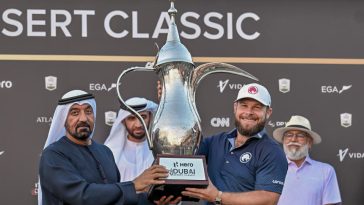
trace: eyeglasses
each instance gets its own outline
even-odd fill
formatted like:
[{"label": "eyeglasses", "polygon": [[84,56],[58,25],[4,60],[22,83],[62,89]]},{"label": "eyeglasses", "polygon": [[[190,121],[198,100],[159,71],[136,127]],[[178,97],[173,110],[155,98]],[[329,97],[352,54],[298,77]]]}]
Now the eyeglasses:
[{"label": "eyeglasses", "polygon": [[291,139],[295,136],[299,139],[303,139],[307,137],[307,134],[303,133],[284,133],[283,137],[290,139]]}]

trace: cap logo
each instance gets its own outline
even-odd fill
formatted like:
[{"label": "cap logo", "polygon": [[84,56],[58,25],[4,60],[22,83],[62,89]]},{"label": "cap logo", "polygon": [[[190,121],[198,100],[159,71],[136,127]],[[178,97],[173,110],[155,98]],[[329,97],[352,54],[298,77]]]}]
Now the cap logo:
[{"label": "cap logo", "polygon": [[258,88],[255,86],[250,86],[248,89],[248,93],[253,94],[259,93],[258,92]]}]

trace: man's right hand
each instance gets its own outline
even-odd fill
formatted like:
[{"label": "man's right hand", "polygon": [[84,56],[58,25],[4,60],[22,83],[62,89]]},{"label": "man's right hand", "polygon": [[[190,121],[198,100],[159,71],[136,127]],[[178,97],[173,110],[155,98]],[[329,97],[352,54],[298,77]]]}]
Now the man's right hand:
[{"label": "man's right hand", "polygon": [[165,180],[162,179],[168,177],[168,171],[164,166],[158,165],[153,165],[147,169],[140,175],[133,180],[134,185],[137,192],[142,192],[147,191],[148,187],[151,185],[165,184]]}]

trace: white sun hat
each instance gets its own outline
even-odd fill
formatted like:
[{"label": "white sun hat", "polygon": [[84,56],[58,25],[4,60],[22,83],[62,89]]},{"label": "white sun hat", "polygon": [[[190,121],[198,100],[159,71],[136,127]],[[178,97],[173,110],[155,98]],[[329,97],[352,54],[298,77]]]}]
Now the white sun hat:
[{"label": "white sun hat", "polygon": [[303,131],[310,135],[310,136],[313,140],[313,144],[318,144],[321,142],[321,138],[320,135],[313,131],[312,131],[310,123],[308,119],[302,116],[296,115],[295,115],[290,118],[290,120],[286,123],[285,127],[278,128],[273,132],[273,136],[278,142],[282,143],[284,133],[290,130],[298,130]]}]

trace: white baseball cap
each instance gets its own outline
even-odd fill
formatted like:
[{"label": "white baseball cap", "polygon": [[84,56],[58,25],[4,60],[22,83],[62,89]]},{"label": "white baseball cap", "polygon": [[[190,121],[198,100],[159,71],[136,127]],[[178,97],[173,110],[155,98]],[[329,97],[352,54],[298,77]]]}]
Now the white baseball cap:
[{"label": "white baseball cap", "polygon": [[253,83],[244,85],[243,86],[239,91],[236,101],[246,98],[251,98],[258,101],[264,105],[270,107],[271,105],[271,97],[267,89],[263,86],[256,83]]}]

